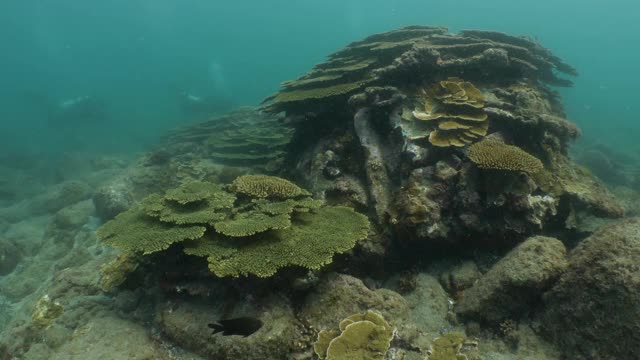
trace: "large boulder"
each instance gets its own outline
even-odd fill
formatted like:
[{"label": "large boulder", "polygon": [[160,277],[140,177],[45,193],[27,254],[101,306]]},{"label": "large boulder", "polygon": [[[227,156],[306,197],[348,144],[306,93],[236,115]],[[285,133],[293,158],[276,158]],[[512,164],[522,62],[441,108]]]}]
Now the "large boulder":
[{"label": "large boulder", "polygon": [[366,312],[368,310],[375,310],[382,314],[385,319],[389,319],[389,323],[396,327],[398,322],[406,319],[409,313],[409,308],[405,299],[400,295],[392,290],[384,289],[371,290],[359,279],[348,275],[332,273],[325,277],[315,289],[308,295],[298,317],[317,330],[331,329],[344,319],[353,314]]},{"label": "large boulder", "polygon": [[[180,346],[195,352],[208,359],[229,360],[244,359],[248,360],[279,359],[285,360],[291,359],[290,355],[302,350],[300,344],[309,342],[302,333],[302,327],[295,317],[292,305],[283,297],[276,294],[260,300],[260,305],[255,307],[248,303],[237,302],[230,313],[223,303],[199,303],[194,301],[169,303],[160,306],[157,310],[156,321],[159,327],[166,336]],[[253,316],[262,321],[263,325],[258,331],[247,337],[239,336],[224,336],[220,334],[212,335],[212,331],[207,324],[223,319],[235,318],[243,316]]]},{"label": "large boulder", "polygon": [[134,201],[133,197],[123,182],[118,182],[101,187],[94,193],[92,199],[95,206],[97,216],[101,218],[104,222],[110,220],[120,213],[127,210],[133,205]]},{"label": "large boulder", "polygon": [[548,336],[552,339],[574,359],[638,359],[640,352],[640,217],[620,221],[600,229],[582,242],[570,253],[568,269],[553,287],[544,297],[546,305],[542,323]]},{"label": "large boulder", "polygon": [[489,270],[474,286],[467,290],[455,309],[457,313],[465,317],[496,324],[508,319],[518,318],[538,302],[543,292],[549,288],[567,266],[565,245],[557,239],[543,236],[536,236],[528,239],[515,248]]}]

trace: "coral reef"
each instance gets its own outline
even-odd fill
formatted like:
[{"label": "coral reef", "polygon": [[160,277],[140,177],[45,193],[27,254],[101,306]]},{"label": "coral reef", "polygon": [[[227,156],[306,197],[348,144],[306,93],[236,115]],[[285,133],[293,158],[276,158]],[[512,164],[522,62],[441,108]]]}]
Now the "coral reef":
[{"label": "coral reef", "polygon": [[[416,26],[374,35],[339,50],[299,79],[284,83],[280,92],[267,99],[263,109],[268,113],[286,113],[285,121],[295,129],[291,145],[289,173],[318,196],[325,197],[337,189],[366,194],[358,204],[374,214],[382,233],[391,229],[408,241],[432,240],[449,243],[462,243],[473,237],[477,242],[500,240],[512,244],[542,232],[570,232],[584,237],[605,219],[622,217],[622,209],[610,193],[598,190],[597,180],[585,173],[578,172],[568,157],[568,147],[581,131],[567,119],[558,94],[547,85],[571,86],[570,82],[557,74],[578,75],[572,68],[532,39],[485,31],[465,31],[452,35],[445,28]],[[387,245],[381,244],[376,252],[382,253]]]},{"label": "coral reef", "polygon": [[351,43],[345,48],[330,55],[327,62],[317,65],[309,72],[296,80],[283,83],[283,90],[265,100],[272,102],[265,108],[271,112],[304,108],[312,109],[319,103],[343,99],[369,86],[387,82],[395,83],[406,79],[409,72],[428,74],[448,72],[456,75],[463,69],[474,78],[479,76],[511,78],[525,77],[556,85],[570,86],[570,82],[555,75],[554,70],[572,75],[578,75],[575,70],[535,42],[527,38],[492,32],[464,31],[459,34],[449,34],[445,27],[411,26],[384,33],[372,35],[363,40]]},{"label": "coral reef", "polygon": [[640,334],[637,330],[640,324],[640,280],[638,264],[640,264],[640,219],[635,218],[616,222],[602,228],[579,244],[569,253],[568,266],[554,287],[544,295],[545,309],[541,319],[546,335],[573,359],[634,359],[640,351]]},{"label": "coral reef", "polygon": [[148,254],[168,249],[172,244],[184,242],[184,253],[207,258],[211,272],[219,276],[246,276],[251,274],[261,277],[271,277],[282,267],[299,266],[309,269],[318,269],[331,262],[334,255],[346,252],[368,236],[369,223],[366,217],[347,207],[333,206],[322,207],[323,202],[311,199],[307,191],[284,179],[265,175],[247,175],[236,178],[226,190],[216,184],[200,182],[187,183],[178,188],[169,190],[163,195],[153,194],[144,199],[140,204],[121,214],[98,229],[97,234],[105,243],[126,252]]},{"label": "coral reef", "polygon": [[481,277],[478,282],[465,292],[455,309],[458,314],[492,323],[496,323],[522,315],[523,311],[531,306],[553,283],[567,267],[565,246],[558,239],[540,236],[529,238],[510,252]]},{"label": "coral reef", "polygon": [[310,193],[294,184],[284,179],[260,175],[247,175],[236,178],[233,182],[232,185],[234,192],[244,194],[251,197],[258,198],[273,198],[286,199],[310,195]]},{"label": "coral reef", "polygon": [[468,155],[471,161],[479,167],[485,169],[489,169],[515,171],[523,171],[529,173],[536,173],[542,170],[543,166],[542,162],[538,159],[515,146],[505,144],[501,142],[493,140],[484,140],[470,146]]},{"label": "coral reef", "polygon": [[318,335],[318,339],[314,345],[314,350],[320,359],[335,360],[346,360],[351,359],[356,360],[360,359],[383,360],[390,346],[391,340],[394,334],[394,330],[385,320],[381,315],[373,311],[368,311],[364,313],[351,315],[339,323],[339,332],[335,330],[323,330]]},{"label": "coral reef", "polygon": [[280,169],[293,133],[293,129],[283,123],[281,119],[276,116],[265,115],[247,107],[235,111],[202,123],[178,129],[171,133],[162,144],[162,148],[171,153],[184,153],[187,157],[197,153],[201,159],[210,159],[214,162],[231,166],[246,166],[261,172],[274,172]]}]

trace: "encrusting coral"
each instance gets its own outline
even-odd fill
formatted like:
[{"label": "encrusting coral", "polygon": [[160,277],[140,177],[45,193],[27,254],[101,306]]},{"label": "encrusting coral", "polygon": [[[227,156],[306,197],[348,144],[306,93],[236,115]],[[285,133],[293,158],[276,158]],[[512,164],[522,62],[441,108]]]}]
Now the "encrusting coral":
[{"label": "encrusting coral", "polygon": [[318,338],[314,346],[314,350],[319,359],[330,360],[382,360],[389,349],[391,340],[395,331],[379,313],[370,310],[364,313],[351,315],[339,323],[339,331],[333,329],[319,331]]},{"label": "encrusting coral", "polygon": [[261,277],[273,276],[281,267],[300,266],[310,269],[318,269],[331,262],[333,256],[353,248],[357,242],[368,237],[369,223],[366,217],[347,207],[325,206],[322,200],[313,200],[307,191],[284,179],[262,175],[248,175],[236,178],[226,189],[216,184],[201,182],[185,184],[179,188],[167,191],[164,195],[153,194],[131,209],[119,215],[99,228],[97,234],[107,244],[126,252],[148,254],[164,250],[173,244],[184,242],[184,250],[186,254],[207,257],[211,271],[218,276],[244,276],[252,274]]},{"label": "encrusting coral", "polygon": [[487,139],[470,146],[468,155],[470,160],[479,167],[485,169],[489,169],[515,171],[521,171],[529,173],[539,173],[544,167],[540,160],[516,146],[508,145],[500,141]]}]

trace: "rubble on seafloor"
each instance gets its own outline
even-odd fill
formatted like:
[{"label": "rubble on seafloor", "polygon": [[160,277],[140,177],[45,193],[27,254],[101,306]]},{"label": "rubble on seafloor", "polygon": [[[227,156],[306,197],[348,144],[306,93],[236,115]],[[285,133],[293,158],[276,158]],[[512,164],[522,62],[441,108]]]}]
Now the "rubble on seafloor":
[{"label": "rubble on seafloor", "polygon": [[[569,158],[569,147],[581,132],[565,115],[559,95],[551,86],[569,86],[577,71],[532,39],[487,31],[448,32],[444,27],[413,26],[371,36],[341,49],[298,79],[288,82],[259,109],[244,108],[201,124],[184,127],[169,134],[159,147],[101,180],[68,181],[16,207],[0,209],[0,310],[12,309],[11,315],[0,314],[0,359],[70,359],[86,350],[95,358],[212,359],[379,359],[383,360],[468,359],[634,359],[637,321],[637,219],[619,219],[630,206],[619,202],[599,180]],[[209,323],[233,318],[256,318],[262,325],[249,337],[212,335]],[[609,318],[601,311],[613,305],[617,315]],[[20,256],[8,258],[9,248]]]}]

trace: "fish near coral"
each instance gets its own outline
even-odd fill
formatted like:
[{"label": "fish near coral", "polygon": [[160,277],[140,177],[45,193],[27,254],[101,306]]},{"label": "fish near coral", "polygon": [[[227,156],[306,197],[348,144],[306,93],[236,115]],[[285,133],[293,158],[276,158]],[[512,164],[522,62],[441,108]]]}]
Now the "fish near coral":
[{"label": "fish near coral", "polygon": [[212,335],[222,332],[222,336],[237,335],[247,337],[258,331],[263,325],[262,321],[253,317],[240,317],[235,319],[220,320],[215,323],[208,324],[209,328],[213,329]]}]

